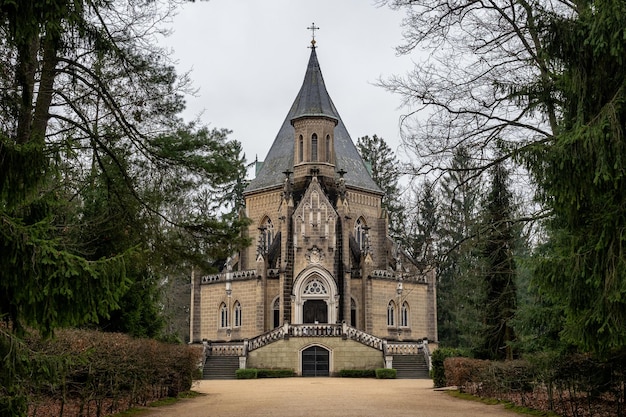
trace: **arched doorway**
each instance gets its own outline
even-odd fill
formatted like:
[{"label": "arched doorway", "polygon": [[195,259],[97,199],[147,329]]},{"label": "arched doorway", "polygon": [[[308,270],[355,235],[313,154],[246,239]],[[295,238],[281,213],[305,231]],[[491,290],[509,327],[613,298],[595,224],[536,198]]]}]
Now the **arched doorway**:
[{"label": "arched doorway", "polygon": [[329,376],[330,362],[330,351],[320,346],[312,346],[303,350],[301,354],[302,366],[302,376]]},{"label": "arched doorway", "polygon": [[336,323],[337,319],[337,310],[339,298],[336,284],[330,273],[323,268],[315,267],[303,271],[295,281],[293,290],[294,298],[294,309],[293,324]]},{"label": "arched doorway", "polygon": [[328,323],[328,306],[325,300],[305,300],[303,307],[303,323]]}]

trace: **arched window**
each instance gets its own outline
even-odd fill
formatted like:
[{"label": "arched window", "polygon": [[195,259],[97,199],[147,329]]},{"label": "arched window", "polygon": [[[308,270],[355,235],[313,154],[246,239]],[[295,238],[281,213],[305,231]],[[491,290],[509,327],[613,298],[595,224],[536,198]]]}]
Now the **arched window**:
[{"label": "arched window", "polygon": [[328,290],[324,284],[319,278],[315,277],[307,282],[304,288],[303,295],[324,295],[328,294]]},{"label": "arched window", "polygon": [[225,303],[221,303],[219,311],[220,311],[220,328],[227,328],[228,326],[228,308]]},{"label": "arched window", "polygon": [[241,327],[242,323],[242,309],[241,304],[237,300],[234,305],[233,312],[234,310],[234,327]]},{"label": "arched window", "polygon": [[363,217],[359,217],[355,224],[354,231],[355,239],[358,244],[360,249],[363,250],[365,246],[368,228]]},{"label": "arched window", "polygon": [[259,242],[260,247],[262,248],[263,252],[267,252],[271,246],[273,242],[273,238],[274,234],[273,229],[273,224],[270,218],[266,217],[262,223],[259,229],[260,233]]},{"label": "arched window", "polygon": [[280,301],[279,297],[276,297],[274,301],[272,306],[273,312],[273,327],[275,328],[280,326]]},{"label": "arched window", "polygon": [[402,305],[401,309],[400,320],[400,326],[404,327],[408,327],[409,325],[409,306],[407,302],[405,301]]},{"label": "arched window", "polygon": [[299,162],[302,162],[303,160],[303,137],[301,134],[299,137],[298,150],[298,154]]},{"label": "arched window", "polygon": [[395,303],[391,300],[388,305],[387,312],[387,325],[390,326],[394,326],[395,324]]},{"label": "arched window", "polygon": [[328,134],[326,137],[326,148],[325,146],[326,152],[326,162],[331,162],[331,152],[330,137]]},{"label": "arched window", "polygon": [[351,315],[350,320],[351,318],[351,322],[350,324],[355,327],[357,327],[357,309],[355,300],[352,297],[351,300]]},{"label": "arched window", "polygon": [[316,161],[318,160],[318,139],[317,134],[314,133],[312,136],[311,143],[311,161],[315,162]]}]

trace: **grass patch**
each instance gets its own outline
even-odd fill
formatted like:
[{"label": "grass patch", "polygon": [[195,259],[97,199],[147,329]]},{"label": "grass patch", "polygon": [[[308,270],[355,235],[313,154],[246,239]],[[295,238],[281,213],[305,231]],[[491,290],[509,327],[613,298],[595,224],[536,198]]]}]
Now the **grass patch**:
[{"label": "grass patch", "polygon": [[503,404],[505,409],[521,414],[539,417],[561,417],[553,412],[537,410],[525,407],[519,406],[507,401],[502,401],[492,398],[486,398],[475,396],[470,394],[457,391],[445,391],[448,395],[465,400],[479,402],[488,405],[494,405]]}]

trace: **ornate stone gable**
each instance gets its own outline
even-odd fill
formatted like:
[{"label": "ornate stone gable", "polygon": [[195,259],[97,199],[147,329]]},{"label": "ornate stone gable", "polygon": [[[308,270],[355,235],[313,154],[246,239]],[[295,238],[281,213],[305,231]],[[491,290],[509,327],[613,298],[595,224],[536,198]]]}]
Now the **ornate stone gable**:
[{"label": "ornate stone gable", "polygon": [[292,217],[293,221],[293,239],[295,251],[296,271],[311,264],[317,264],[331,270],[336,246],[336,227],[338,214],[324,192],[316,177],[314,177],[297,206]]}]

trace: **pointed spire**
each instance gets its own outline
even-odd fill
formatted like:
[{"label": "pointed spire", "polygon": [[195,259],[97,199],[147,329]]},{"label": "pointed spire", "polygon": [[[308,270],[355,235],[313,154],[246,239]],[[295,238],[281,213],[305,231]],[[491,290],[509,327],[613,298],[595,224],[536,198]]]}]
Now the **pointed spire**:
[{"label": "pointed spire", "polygon": [[320,29],[313,24],[308,29],[312,30],[311,53],[304,79],[302,86],[295,103],[295,114],[291,120],[297,119],[303,117],[327,117],[335,120],[336,124],[339,120],[339,116],[334,109],[329,95],[326,89],[316,52],[315,30]]}]

